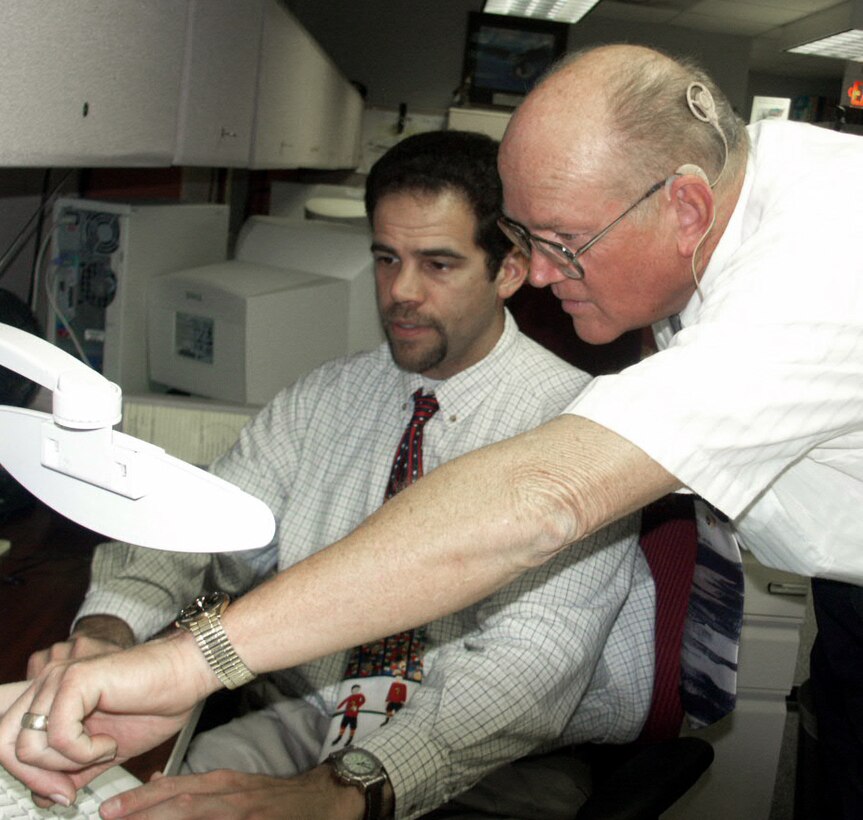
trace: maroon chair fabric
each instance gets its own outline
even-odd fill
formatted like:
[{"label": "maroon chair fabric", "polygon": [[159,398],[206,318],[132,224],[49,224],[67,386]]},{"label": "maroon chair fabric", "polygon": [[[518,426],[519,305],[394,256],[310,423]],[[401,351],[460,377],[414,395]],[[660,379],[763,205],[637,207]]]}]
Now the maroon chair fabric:
[{"label": "maroon chair fabric", "polygon": [[642,512],[641,547],[652,573],[656,587],[655,678],[651,705],[647,719],[639,738],[639,742],[652,742],[675,737],[679,734],[684,715],[680,697],[680,658],[684,624],[687,613],[697,550],[697,530],[690,496],[675,494],[663,498],[646,507]]}]

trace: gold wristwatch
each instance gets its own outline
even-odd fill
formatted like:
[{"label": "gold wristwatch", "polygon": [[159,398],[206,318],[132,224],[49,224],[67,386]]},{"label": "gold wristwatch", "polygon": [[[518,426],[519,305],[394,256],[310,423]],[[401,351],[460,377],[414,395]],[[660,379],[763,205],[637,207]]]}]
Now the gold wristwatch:
[{"label": "gold wristwatch", "polygon": [[174,625],[191,632],[213,672],[223,685],[229,689],[234,689],[254,679],[256,675],[246,665],[239,656],[230,641],[221,623],[221,617],[230,602],[229,596],[222,592],[213,592],[197,598],[194,602],[180,611]]}]

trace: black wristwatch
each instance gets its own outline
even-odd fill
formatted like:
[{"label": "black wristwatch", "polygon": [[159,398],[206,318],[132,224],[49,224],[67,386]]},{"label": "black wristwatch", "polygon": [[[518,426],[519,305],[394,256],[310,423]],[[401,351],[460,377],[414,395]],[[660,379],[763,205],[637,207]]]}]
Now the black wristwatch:
[{"label": "black wristwatch", "polygon": [[347,785],[357,786],[363,791],[365,799],[365,807],[364,820],[383,820],[383,788],[388,779],[380,759],[369,752],[360,748],[345,748],[332,753],[325,761],[330,764],[337,779]]}]

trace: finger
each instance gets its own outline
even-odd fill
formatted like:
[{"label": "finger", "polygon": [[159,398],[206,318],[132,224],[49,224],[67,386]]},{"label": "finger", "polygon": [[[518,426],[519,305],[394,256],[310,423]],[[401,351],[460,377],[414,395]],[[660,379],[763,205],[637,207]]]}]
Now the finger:
[{"label": "finger", "polygon": [[[251,815],[242,814],[226,804],[223,798],[206,795],[192,795],[184,794],[167,800],[159,804],[120,814],[106,812],[102,803],[101,815],[104,820],[157,820],[234,820],[238,817]],[[269,815],[273,817],[284,815]]]},{"label": "finger", "polygon": [[202,812],[199,805],[207,801],[200,799],[205,795],[213,795],[223,791],[210,774],[200,775],[169,776],[153,777],[147,784],[113,797],[101,804],[101,816],[107,820],[132,816],[143,819],[150,816],[149,812],[158,808],[158,818],[183,817],[214,817],[212,807]]},{"label": "finger", "polygon": [[41,650],[32,654],[28,660],[26,672],[27,679],[31,680],[38,676],[48,663],[49,658],[49,654],[48,650]]},{"label": "finger", "polygon": [[[114,759],[117,753],[117,742],[107,734],[89,734],[83,722],[96,708],[101,692],[97,689],[76,687],[74,681],[77,664],[70,663],[49,669],[41,680],[41,685],[33,699],[30,711],[48,715],[48,741],[51,749],[65,760],[66,764],[50,763],[45,759],[38,764],[53,768],[78,769]],[[26,762],[37,762],[28,758]]]},{"label": "finger", "polygon": [[[288,808],[288,804],[296,795],[284,789],[289,781],[262,775],[253,775],[231,770],[218,770],[208,773],[170,777],[162,776],[157,780],[105,801],[100,808],[104,820],[123,818],[170,820],[174,818],[185,820],[226,818],[232,820],[242,816],[269,817],[301,816],[306,817],[330,816],[326,809],[301,812],[295,815]],[[299,784],[294,784],[293,792],[303,789]]]},{"label": "finger", "polygon": [[[76,799],[77,797],[77,791],[86,785],[97,776],[116,764],[112,762],[90,768],[73,774],[69,774],[69,778],[75,791]],[[31,797],[34,803],[41,808],[51,808],[57,804],[66,805],[59,799],[62,795],[55,795],[52,797],[46,797],[39,795],[35,792],[31,792]],[[64,794],[63,799],[67,798]]]},{"label": "finger", "polygon": [[26,681],[19,681],[19,682],[0,684],[0,716],[2,716],[24,693],[30,686],[30,683]]},{"label": "finger", "polygon": [[71,642],[54,643],[51,647],[33,653],[28,660],[27,671],[27,675],[28,679],[34,679],[40,675],[50,664],[67,660],[72,656],[73,646]]},{"label": "finger", "polygon": [[28,660],[27,671],[27,679],[34,679],[51,663],[62,662],[74,658],[82,658],[117,650],[117,648],[98,640],[90,639],[83,636],[78,636],[70,640],[56,643],[50,647],[33,653]]},{"label": "finger", "polygon": [[0,722],[0,761],[7,770],[37,794],[46,797],[52,801],[68,807],[74,799],[76,790],[70,778],[63,773],[48,771],[29,765],[18,757],[16,747],[20,734],[42,735],[46,733],[21,728],[22,717],[31,708],[35,685],[31,685],[11,704]]},{"label": "finger", "polygon": [[88,712],[84,703],[79,700],[80,709],[71,721],[56,715],[54,707],[65,677],[71,667],[67,663],[49,668],[34,684],[32,700],[27,710],[34,714],[47,716],[47,732],[21,729],[15,744],[16,755],[24,763],[44,769],[59,770],[77,770],[113,759],[116,755],[116,743],[108,735],[89,735],[82,723]]},{"label": "finger", "polygon": [[73,638],[70,642],[71,652],[70,657],[80,659],[118,652],[122,650],[120,646],[112,642],[90,637],[84,635],[80,635]]}]

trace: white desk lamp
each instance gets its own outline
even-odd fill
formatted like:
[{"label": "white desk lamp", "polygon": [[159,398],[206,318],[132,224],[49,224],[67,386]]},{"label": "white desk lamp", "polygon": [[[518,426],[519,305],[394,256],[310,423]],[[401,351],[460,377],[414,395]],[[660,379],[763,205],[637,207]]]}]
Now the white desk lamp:
[{"label": "white desk lamp", "polygon": [[231,484],[171,456],[161,448],[111,429],[121,420],[121,389],[70,355],[35,335],[0,323],[0,364],[42,385],[53,393],[53,415],[16,407],[0,406],[0,464],[36,497],[71,520],[114,539],[148,547],[187,552],[219,552],[261,547],[271,542],[276,526],[268,506]]}]

